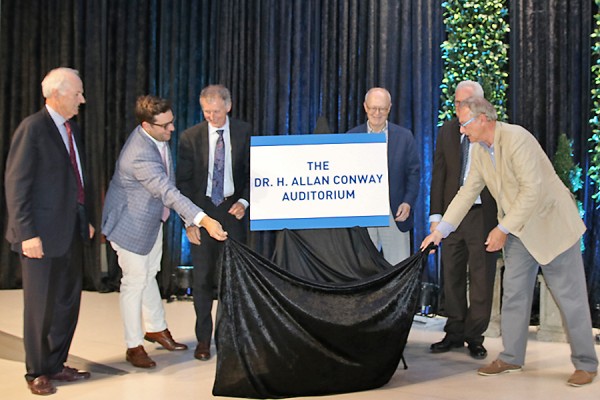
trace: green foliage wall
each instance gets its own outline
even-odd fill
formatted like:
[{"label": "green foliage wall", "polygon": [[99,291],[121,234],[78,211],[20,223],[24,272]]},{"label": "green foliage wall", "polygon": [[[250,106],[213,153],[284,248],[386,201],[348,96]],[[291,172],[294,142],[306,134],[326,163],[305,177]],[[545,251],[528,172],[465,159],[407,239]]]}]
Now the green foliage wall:
[{"label": "green foliage wall", "polygon": [[[577,198],[578,193],[583,187],[582,169],[579,164],[575,164],[573,157],[573,142],[569,140],[566,134],[562,133],[559,137],[557,145],[557,149],[553,159],[553,166],[558,176],[565,185],[574,195]],[[583,218],[584,212],[582,202],[577,199],[577,203],[580,214]]]},{"label": "green foliage wall", "polygon": [[448,0],[441,4],[444,9],[444,21],[448,38],[442,45],[442,55],[445,63],[444,74],[441,87],[442,95],[442,102],[439,113],[440,125],[446,120],[451,119],[454,114],[454,107],[453,100],[455,87],[462,80],[469,80],[478,81],[482,86],[485,92],[485,97],[497,108],[499,120],[506,120],[506,94],[508,70],[508,45],[506,41],[509,28],[506,18],[508,12],[503,0],[472,1],[458,0]]},{"label": "green foliage wall", "polygon": [[[594,194],[592,196],[596,201],[600,201],[600,12],[594,16],[595,20],[595,28],[591,36],[593,40],[592,51],[592,55],[594,62],[591,68],[591,88],[591,92],[592,106],[590,123],[592,130],[590,157],[590,165],[588,173],[595,186]],[[595,0],[596,3],[600,9],[600,0]]]},{"label": "green foliage wall", "polygon": [[553,161],[553,165],[558,176],[565,185],[572,193],[576,193],[583,187],[582,170],[579,165],[574,163],[573,156],[572,141],[568,139],[565,133],[561,133],[559,137],[557,145],[557,149]]}]

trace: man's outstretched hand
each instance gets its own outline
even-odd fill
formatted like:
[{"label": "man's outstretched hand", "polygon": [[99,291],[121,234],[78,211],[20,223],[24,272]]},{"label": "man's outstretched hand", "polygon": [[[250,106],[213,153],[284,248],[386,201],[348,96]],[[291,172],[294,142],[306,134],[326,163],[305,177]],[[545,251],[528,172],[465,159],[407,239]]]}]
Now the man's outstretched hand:
[{"label": "man's outstretched hand", "polygon": [[[420,246],[421,253],[422,252],[432,243],[438,246],[442,239],[442,234],[439,230],[435,230],[423,240]],[[431,250],[430,253],[431,254],[435,252],[435,250]]]},{"label": "man's outstretched hand", "polygon": [[227,232],[223,230],[221,224],[216,220],[212,218],[208,216],[203,217],[200,222],[200,226],[205,228],[211,237],[215,239],[220,241],[224,241],[228,236]]}]

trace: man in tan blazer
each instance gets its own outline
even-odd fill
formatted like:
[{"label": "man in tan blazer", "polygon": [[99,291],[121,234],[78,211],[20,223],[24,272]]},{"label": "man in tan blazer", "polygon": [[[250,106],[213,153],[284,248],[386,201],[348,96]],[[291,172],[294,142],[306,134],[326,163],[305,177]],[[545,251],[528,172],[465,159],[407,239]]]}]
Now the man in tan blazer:
[{"label": "man in tan blazer", "polygon": [[520,126],[499,122],[494,107],[484,99],[472,97],[462,102],[457,112],[461,131],[472,142],[481,143],[473,149],[471,169],[465,183],[453,199],[436,230],[422,241],[421,250],[431,243],[437,244],[456,229],[485,185],[497,202],[499,224],[490,231],[484,243],[487,251],[504,250],[505,270],[503,280],[502,319],[501,326],[504,349],[494,362],[477,370],[480,375],[496,375],[502,373],[520,371],[524,363],[534,283],[540,266],[546,281],[563,315],[563,324],[570,340],[571,358],[576,370],[568,380],[568,385],[577,386],[591,383],[597,372],[598,362],[594,346],[590,314],[586,311],[588,303],[583,263],[579,247],[580,239],[586,228],[580,217],[572,195],[557,176],[551,163],[534,136]]}]

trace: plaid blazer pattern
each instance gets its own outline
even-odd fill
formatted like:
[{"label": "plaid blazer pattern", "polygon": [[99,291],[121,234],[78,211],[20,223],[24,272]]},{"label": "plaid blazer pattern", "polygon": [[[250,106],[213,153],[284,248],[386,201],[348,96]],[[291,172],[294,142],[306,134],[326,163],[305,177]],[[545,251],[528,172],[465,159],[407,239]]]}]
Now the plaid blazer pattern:
[{"label": "plaid blazer pattern", "polygon": [[144,255],[149,253],[156,239],[161,223],[161,219],[164,206],[176,211],[187,225],[191,225],[195,216],[202,210],[176,189],[174,169],[171,160],[169,169],[172,173],[169,175],[156,145],[139,125],[130,134],[117,161],[115,170],[106,195],[102,218],[102,232],[108,240],[131,252]]}]

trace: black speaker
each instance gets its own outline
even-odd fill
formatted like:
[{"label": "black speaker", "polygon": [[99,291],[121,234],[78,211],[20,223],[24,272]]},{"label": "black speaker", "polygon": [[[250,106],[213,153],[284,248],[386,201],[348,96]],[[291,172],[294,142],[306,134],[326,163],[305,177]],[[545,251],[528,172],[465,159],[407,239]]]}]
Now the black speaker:
[{"label": "black speaker", "polygon": [[192,291],[193,283],[193,266],[181,265],[177,267],[175,272],[176,286],[175,297],[176,295],[177,300],[193,300],[193,295]]},{"label": "black speaker", "polygon": [[438,304],[437,304],[439,288],[438,285],[431,283],[421,283],[420,303],[417,312],[417,314],[424,316],[435,316],[438,311]]}]

